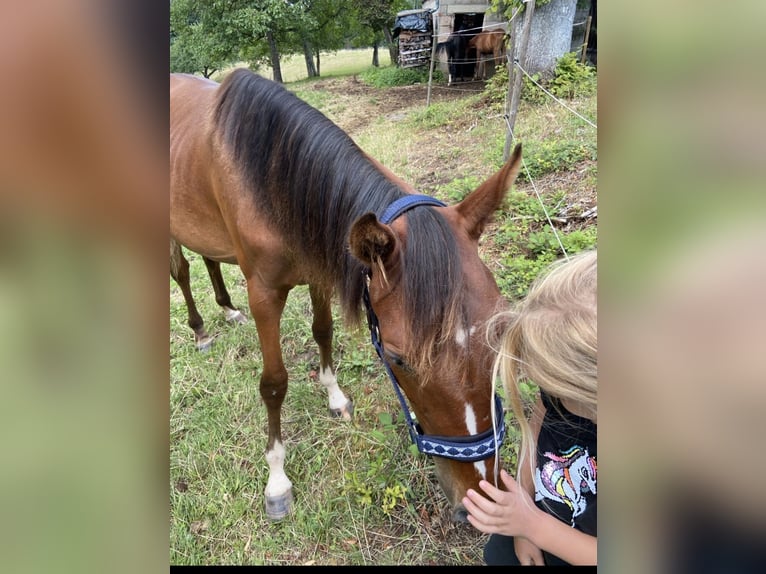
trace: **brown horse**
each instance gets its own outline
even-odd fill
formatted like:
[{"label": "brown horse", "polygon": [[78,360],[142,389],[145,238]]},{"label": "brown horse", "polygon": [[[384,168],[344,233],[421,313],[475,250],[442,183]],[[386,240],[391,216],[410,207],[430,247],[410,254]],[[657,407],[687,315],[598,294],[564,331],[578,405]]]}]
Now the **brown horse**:
[{"label": "brown horse", "polygon": [[475,79],[480,79],[484,80],[488,77],[486,64],[491,55],[492,69],[494,72],[495,67],[500,64],[505,56],[505,32],[501,30],[495,29],[493,30],[484,30],[473,37],[469,42],[469,47],[476,50],[477,65],[475,71]]},{"label": "brown horse", "polygon": [[330,409],[350,420],[353,407],[337,384],[331,351],[333,334],[331,300],[336,293],[348,326],[358,325],[366,304],[372,338],[403,405],[408,399],[417,418],[412,438],[434,455],[438,478],[458,521],[466,518],[460,501],[467,488],[477,488],[479,479],[497,480],[492,471],[502,418],[492,417],[498,409],[491,378],[492,351],[486,343],[484,322],[505,303],[491,274],[478,255],[478,240],[518,173],[521,153],[518,146],[508,163],[459,203],[451,207],[413,193],[414,189],[363,152],[343,130],[282,86],[243,69],[237,69],[220,84],[192,76],[170,74],[170,229],[173,240],[210,260],[238,264],[246,280],[249,304],[261,345],[263,364],[259,390],[269,418],[266,457],[270,471],[265,490],[266,513],[270,519],[280,519],[290,511],[293,487],[284,470],[285,450],[281,434],[281,409],[289,380],[280,348],[280,320],[289,291],[298,284],[308,284],[313,310],[312,331],[320,352],[320,380],[328,391]]}]

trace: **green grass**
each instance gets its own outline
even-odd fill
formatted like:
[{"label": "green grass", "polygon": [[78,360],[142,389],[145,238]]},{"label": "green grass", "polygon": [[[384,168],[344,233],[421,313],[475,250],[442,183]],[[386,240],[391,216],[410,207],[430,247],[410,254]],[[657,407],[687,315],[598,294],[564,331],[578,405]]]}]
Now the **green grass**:
[{"label": "green grass", "polygon": [[[257,388],[262,366],[255,324],[228,325],[214,300],[206,270],[199,256],[189,253],[193,292],[210,333],[217,338],[209,353],[196,352],[179,288],[170,281],[170,374],[171,378],[170,433],[170,560],[172,564],[335,565],[466,565],[481,564],[485,536],[469,526],[450,523],[446,500],[436,481],[431,459],[412,453],[397,399],[363,328],[353,333],[342,325],[336,313],[335,353],[339,384],[355,403],[354,421],[347,423],[329,416],[326,393],[317,380],[318,356],[311,334],[309,297],[305,286],[292,290],[282,319],[282,343],[290,384],[283,410],[282,427],[287,453],[286,470],[293,483],[295,498],[293,513],[281,523],[270,523],[264,513],[266,414]],[[500,166],[505,133],[502,118],[478,96],[468,96],[464,99],[410,109],[402,121],[375,120],[355,138],[361,147],[424,192],[452,202],[460,200]],[[515,187],[479,249],[508,300],[522,296],[535,276],[560,253],[542,207],[523,178]],[[525,157],[542,192],[544,205],[552,213],[571,202],[572,189],[537,179],[580,170],[588,176],[579,182],[594,186],[597,173],[593,154],[586,160],[570,151],[583,148],[595,154],[595,132],[556,104],[522,102],[516,126],[518,138],[525,143]],[[570,253],[597,243],[596,225],[558,230]],[[238,267],[223,265],[222,270],[235,305],[249,315],[244,281]],[[322,90],[300,90],[301,82],[288,86],[322,110],[338,105],[337,96]],[[513,472],[518,434],[511,423],[502,450],[503,465]],[[568,102],[581,113],[595,119],[596,95]],[[370,65],[355,52],[344,56],[338,68]],[[424,158],[439,165],[439,181],[423,169]],[[332,73],[331,56],[324,56],[322,76]]]},{"label": "green grass", "polygon": [[[209,330],[217,339],[208,353],[196,352],[179,289],[171,282],[171,523],[171,564],[303,564],[313,560],[318,564],[393,564],[413,563],[458,564],[480,560],[480,534],[461,528],[475,542],[467,546],[446,543],[418,523],[422,512],[440,516],[445,502],[436,484],[430,459],[410,452],[409,439],[399,419],[399,405],[365,333],[337,329],[336,341],[338,376],[345,391],[355,402],[355,420],[349,424],[330,417],[325,392],[312,373],[318,369],[318,356],[311,338],[307,288],[298,286],[291,294],[283,318],[283,347],[291,384],[283,410],[283,431],[287,452],[286,468],[294,485],[296,501],[293,515],[278,524],[267,521],[261,501],[268,474],[264,457],[266,418],[257,388],[261,364],[254,324],[232,326],[225,322],[216,304],[200,257],[189,255],[194,291]],[[236,306],[247,310],[242,277],[235,267],[224,266],[224,275]]]},{"label": "green grass", "polygon": [[[340,76],[346,76],[361,73],[368,69],[372,66],[373,49],[368,47],[363,49],[341,50],[334,52],[320,52],[320,77],[325,78]],[[286,84],[308,79],[304,54],[294,54],[283,57],[280,62],[282,78]],[[387,48],[378,48],[379,65],[383,67],[391,65],[391,59]],[[269,66],[264,66],[256,72],[268,78],[273,78],[273,69]],[[213,75],[212,79],[219,81],[232,68],[228,68],[223,71]],[[247,67],[247,63],[238,63],[235,67]]]}]

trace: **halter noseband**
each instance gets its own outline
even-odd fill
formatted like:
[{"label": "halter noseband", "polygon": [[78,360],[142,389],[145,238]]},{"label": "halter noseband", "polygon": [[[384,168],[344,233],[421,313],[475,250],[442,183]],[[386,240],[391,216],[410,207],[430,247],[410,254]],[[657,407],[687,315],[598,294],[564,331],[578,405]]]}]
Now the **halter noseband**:
[{"label": "halter noseband", "polygon": [[[413,419],[400,386],[384,355],[377,316],[371,307],[368,284],[371,273],[367,268],[364,279],[363,298],[366,309],[367,319],[371,334],[371,341],[387,372],[402,408],[411,439],[421,453],[428,455],[438,456],[463,462],[472,462],[485,459],[493,455],[502,443],[505,433],[504,417],[501,399],[496,393],[494,396],[496,437],[492,427],[483,433],[467,436],[450,437],[424,434],[419,424]],[[421,195],[407,195],[396,200],[387,207],[379,219],[383,224],[388,224],[408,210],[419,205],[446,206],[443,202],[429,196]]]}]

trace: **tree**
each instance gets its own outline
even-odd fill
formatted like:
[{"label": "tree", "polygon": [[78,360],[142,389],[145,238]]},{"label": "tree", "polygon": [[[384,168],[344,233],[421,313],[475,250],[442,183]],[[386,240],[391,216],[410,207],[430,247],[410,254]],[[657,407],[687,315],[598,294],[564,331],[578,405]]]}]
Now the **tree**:
[{"label": "tree", "polygon": [[[265,37],[268,23],[267,13],[253,5],[265,3],[243,0],[171,0],[170,9],[170,32],[171,36],[170,57],[170,71],[193,73],[201,73],[206,77],[237,60],[243,43],[254,37]],[[272,0],[268,3],[281,4],[283,0]]]},{"label": "tree", "polygon": [[371,43],[373,47],[373,65],[378,67],[378,47],[381,42],[387,42],[392,63],[396,64],[398,60],[398,51],[391,35],[391,30],[397,13],[407,7],[409,3],[404,0],[370,0],[358,3],[357,10],[359,23],[363,26],[368,28],[372,33]]},{"label": "tree", "polygon": [[[571,45],[572,31],[577,0],[536,0],[526,57],[521,66],[531,74],[539,72],[551,74],[554,69],[559,58],[569,52]],[[493,0],[492,5],[493,10],[499,10],[509,19],[520,5],[520,0],[515,0],[508,2]],[[519,37],[523,18],[517,17],[514,23],[513,31],[514,37]]]},{"label": "tree", "polygon": [[[390,30],[397,11],[408,3],[403,0],[378,0],[362,3],[346,0],[171,0],[170,34],[171,38],[171,71],[200,73],[207,77],[233,63],[244,60],[254,70],[267,63],[272,67],[274,81],[282,82],[280,58],[286,54],[304,53],[309,78],[320,74],[320,50],[336,50],[356,40],[358,45],[377,46],[386,39],[392,47]],[[373,61],[377,65],[377,50]],[[392,52],[392,62],[397,60]]]},{"label": "tree", "polygon": [[320,50],[337,50],[343,47],[354,27],[354,0],[308,0],[303,3],[305,11],[294,34],[298,37],[298,42],[305,58],[308,78],[319,76],[321,71]]},{"label": "tree", "polygon": [[232,56],[232,48],[218,41],[217,34],[211,26],[211,22],[218,16],[206,3],[199,0],[171,0],[170,7],[170,68],[171,72],[201,73],[206,77],[220,69],[230,61]]}]

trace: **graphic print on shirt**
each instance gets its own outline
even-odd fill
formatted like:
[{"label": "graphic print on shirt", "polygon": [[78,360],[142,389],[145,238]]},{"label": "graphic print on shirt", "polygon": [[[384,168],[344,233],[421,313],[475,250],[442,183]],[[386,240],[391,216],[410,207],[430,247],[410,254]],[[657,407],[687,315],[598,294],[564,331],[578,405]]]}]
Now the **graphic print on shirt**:
[{"label": "graphic print on shirt", "polygon": [[597,487],[597,466],[596,459],[590,456],[587,449],[579,446],[574,446],[558,455],[548,451],[543,456],[548,460],[542,466],[537,468],[535,472],[535,500],[539,501],[545,498],[564,504],[572,511],[572,518],[571,523],[574,527],[576,517],[580,516],[587,509],[587,500],[584,495],[589,492],[595,495]]}]

